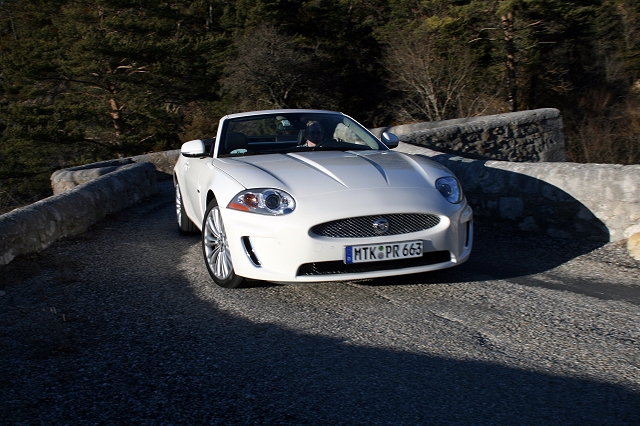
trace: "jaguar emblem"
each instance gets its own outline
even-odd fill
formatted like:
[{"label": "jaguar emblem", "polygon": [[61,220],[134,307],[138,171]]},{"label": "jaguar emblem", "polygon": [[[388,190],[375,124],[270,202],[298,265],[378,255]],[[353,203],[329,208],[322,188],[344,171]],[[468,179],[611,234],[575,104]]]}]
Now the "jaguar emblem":
[{"label": "jaguar emblem", "polygon": [[373,224],[373,228],[377,234],[382,234],[388,231],[389,228],[389,224],[388,220],[384,218],[379,218],[381,219],[377,219]]}]

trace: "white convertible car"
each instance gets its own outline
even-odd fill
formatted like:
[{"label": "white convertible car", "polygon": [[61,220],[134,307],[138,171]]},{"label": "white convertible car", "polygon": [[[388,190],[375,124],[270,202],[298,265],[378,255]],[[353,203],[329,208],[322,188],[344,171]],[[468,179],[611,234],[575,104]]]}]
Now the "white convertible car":
[{"label": "white convertible car", "polygon": [[213,280],[222,287],[233,288],[242,286],[246,279],[286,282],[340,281],[418,273],[455,266],[467,260],[472,248],[473,215],[455,176],[443,166],[427,158],[391,151],[399,144],[396,135],[384,133],[381,141],[356,121],[342,113],[317,110],[271,110],[227,115],[220,120],[216,138],[185,142],[174,170],[177,221],[181,232],[201,232],[204,261]]}]

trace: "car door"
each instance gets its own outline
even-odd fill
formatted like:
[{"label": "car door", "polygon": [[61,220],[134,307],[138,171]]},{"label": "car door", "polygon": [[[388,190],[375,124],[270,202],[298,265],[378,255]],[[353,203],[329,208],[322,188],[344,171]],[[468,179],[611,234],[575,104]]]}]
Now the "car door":
[{"label": "car door", "polygon": [[182,187],[182,195],[184,199],[185,208],[189,217],[195,222],[199,224],[202,219],[204,211],[203,203],[201,195],[201,175],[208,170],[207,163],[213,160],[209,157],[196,157],[192,158],[188,158],[184,165],[184,184]]}]

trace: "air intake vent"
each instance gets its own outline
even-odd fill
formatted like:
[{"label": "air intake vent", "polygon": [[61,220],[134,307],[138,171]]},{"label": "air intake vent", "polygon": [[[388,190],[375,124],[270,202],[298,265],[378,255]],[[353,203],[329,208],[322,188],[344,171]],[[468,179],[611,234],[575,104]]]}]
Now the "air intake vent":
[{"label": "air intake vent", "polygon": [[252,246],[250,238],[247,236],[243,236],[241,239],[246,253],[247,255],[255,266],[259,267],[262,265],[261,264]]},{"label": "air intake vent", "polygon": [[448,262],[452,259],[449,251],[436,251],[434,252],[425,252],[421,258],[414,258],[366,263],[346,264],[341,261],[334,261],[310,263],[304,264],[299,267],[297,276],[331,275],[379,271],[409,268]]}]

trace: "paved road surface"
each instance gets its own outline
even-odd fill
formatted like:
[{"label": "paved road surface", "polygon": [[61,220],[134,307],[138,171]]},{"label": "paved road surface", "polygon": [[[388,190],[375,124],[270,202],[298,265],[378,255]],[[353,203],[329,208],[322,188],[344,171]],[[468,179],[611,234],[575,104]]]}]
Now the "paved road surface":
[{"label": "paved road surface", "polygon": [[170,182],[164,182],[161,196],[104,221],[82,236],[56,244],[43,253],[16,260],[0,271],[0,424],[41,424],[168,425],[177,424],[304,425],[549,424],[640,425],[640,268],[620,246],[550,241],[543,238],[514,238],[479,222],[472,260],[458,268],[408,277],[357,282],[262,286],[232,291],[213,286],[202,262],[198,236],[180,237],[175,226]]}]

